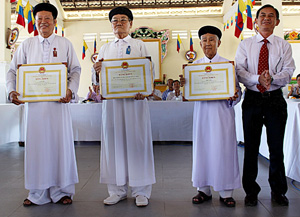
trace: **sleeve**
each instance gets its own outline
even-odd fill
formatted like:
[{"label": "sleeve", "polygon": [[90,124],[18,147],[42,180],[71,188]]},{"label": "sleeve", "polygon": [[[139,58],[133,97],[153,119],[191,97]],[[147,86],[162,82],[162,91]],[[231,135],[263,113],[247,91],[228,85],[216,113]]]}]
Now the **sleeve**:
[{"label": "sleeve", "polygon": [[294,60],[292,56],[292,50],[291,45],[287,42],[282,46],[283,54],[281,58],[280,58],[278,63],[277,64],[275,69],[276,73],[277,74],[272,75],[273,79],[272,85],[273,84],[278,85],[283,87],[284,86],[290,82],[292,77],[295,70],[295,65]]},{"label": "sleeve", "polygon": [[16,91],[16,77],[18,66],[18,65],[22,64],[26,64],[26,54],[27,56],[25,49],[26,51],[25,40],[17,49],[10,64],[10,67],[6,74],[6,85],[8,96],[10,92],[15,91]]},{"label": "sleeve", "polygon": [[68,90],[69,88],[72,92],[72,93],[76,95],[79,87],[80,76],[81,72],[81,67],[79,62],[72,44],[68,41],[68,63]]},{"label": "sleeve", "polygon": [[[107,45],[108,44],[104,44],[100,49],[96,60],[97,63],[100,59],[104,58],[104,50]],[[96,72],[93,67],[92,65],[91,69],[92,77],[92,83],[97,84],[95,85],[99,85],[99,82],[97,80]]]},{"label": "sleeve", "polygon": [[259,83],[258,81],[259,75],[258,75],[255,73],[251,73],[247,70],[249,70],[248,63],[248,57],[246,45],[245,41],[242,41],[239,45],[237,50],[235,59],[236,65],[236,71],[239,82],[243,83],[246,86],[251,86],[255,85]]}]

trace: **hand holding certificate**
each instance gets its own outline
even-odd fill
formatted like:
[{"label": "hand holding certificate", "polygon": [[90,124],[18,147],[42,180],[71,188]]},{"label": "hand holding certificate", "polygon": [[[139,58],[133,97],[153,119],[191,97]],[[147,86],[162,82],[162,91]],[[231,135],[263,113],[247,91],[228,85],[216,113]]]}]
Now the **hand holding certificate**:
[{"label": "hand holding certificate", "polygon": [[189,64],[184,67],[184,74],[185,80],[184,95],[186,99],[191,100],[214,100],[227,99],[235,95],[235,72],[233,64],[229,62],[221,62],[219,63],[193,64]]},{"label": "hand holding certificate", "polygon": [[19,99],[25,102],[44,101],[59,101],[64,102],[60,99],[65,99],[65,97],[67,86],[67,69],[65,65],[61,63],[55,63],[47,64],[24,64],[19,67],[17,77],[17,91],[20,94]]},{"label": "hand holding certificate", "polygon": [[153,82],[152,67],[151,61],[147,58],[132,58],[128,59],[119,59],[103,60],[101,70],[100,82],[101,84],[101,94],[104,98],[108,99],[119,98],[131,98],[135,97],[138,93],[142,94],[146,96],[152,93]]}]

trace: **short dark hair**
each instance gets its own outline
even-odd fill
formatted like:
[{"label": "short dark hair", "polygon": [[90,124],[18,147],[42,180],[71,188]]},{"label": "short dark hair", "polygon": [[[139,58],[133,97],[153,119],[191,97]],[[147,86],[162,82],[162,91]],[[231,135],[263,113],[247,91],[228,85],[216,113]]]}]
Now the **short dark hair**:
[{"label": "short dark hair", "polygon": [[296,79],[297,81],[299,76],[300,78],[300,75],[299,73],[296,77]]},{"label": "short dark hair", "polygon": [[33,16],[35,17],[38,12],[41,11],[47,11],[51,12],[54,19],[56,19],[58,14],[58,12],[55,6],[49,3],[40,3],[36,5],[33,10]]},{"label": "short dark hair", "polygon": [[180,81],[179,80],[175,80],[174,79],[173,84],[176,82],[178,82],[180,85]]},{"label": "short dark hair", "polygon": [[265,4],[267,5],[263,5],[262,7],[258,9],[256,14],[256,18],[260,17],[259,16],[260,11],[265,8],[273,8],[275,11],[276,15],[276,19],[279,20],[279,11],[273,6],[269,4]]}]

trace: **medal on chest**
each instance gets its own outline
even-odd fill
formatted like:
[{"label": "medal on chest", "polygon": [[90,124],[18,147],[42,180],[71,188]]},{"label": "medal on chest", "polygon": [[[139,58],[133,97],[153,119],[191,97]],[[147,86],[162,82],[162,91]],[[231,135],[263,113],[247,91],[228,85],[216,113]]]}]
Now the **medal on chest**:
[{"label": "medal on chest", "polygon": [[56,48],[53,48],[53,57],[57,57],[57,53]]},{"label": "medal on chest", "polygon": [[128,48],[126,50],[126,54],[128,54],[128,56],[131,52],[131,49],[129,45]]}]

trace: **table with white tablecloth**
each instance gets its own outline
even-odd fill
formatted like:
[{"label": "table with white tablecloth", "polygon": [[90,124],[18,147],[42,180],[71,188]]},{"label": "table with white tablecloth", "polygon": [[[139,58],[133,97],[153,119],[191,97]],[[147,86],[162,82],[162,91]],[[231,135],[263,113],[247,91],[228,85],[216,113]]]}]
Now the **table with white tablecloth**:
[{"label": "table with white tablecloth", "polygon": [[[192,131],[193,109],[194,102],[178,102],[168,101],[164,102],[154,101],[150,101],[149,104],[152,132],[153,141],[192,141]],[[71,111],[73,128],[74,138],[75,141],[101,141],[101,121],[102,103],[94,103],[92,104],[70,104],[70,109]]]},{"label": "table with white tablecloth", "polygon": [[[286,125],[284,141],[284,160],[286,172],[286,176],[299,182],[300,182],[300,102],[289,99],[287,99],[288,118]],[[237,140],[243,142],[244,140],[242,121],[242,110],[241,108],[242,102],[235,106],[235,110],[236,118],[235,116],[236,124]],[[269,159],[269,153],[268,149],[266,132],[266,128],[263,126],[262,134],[261,138],[260,151],[259,149],[260,154]]]}]

